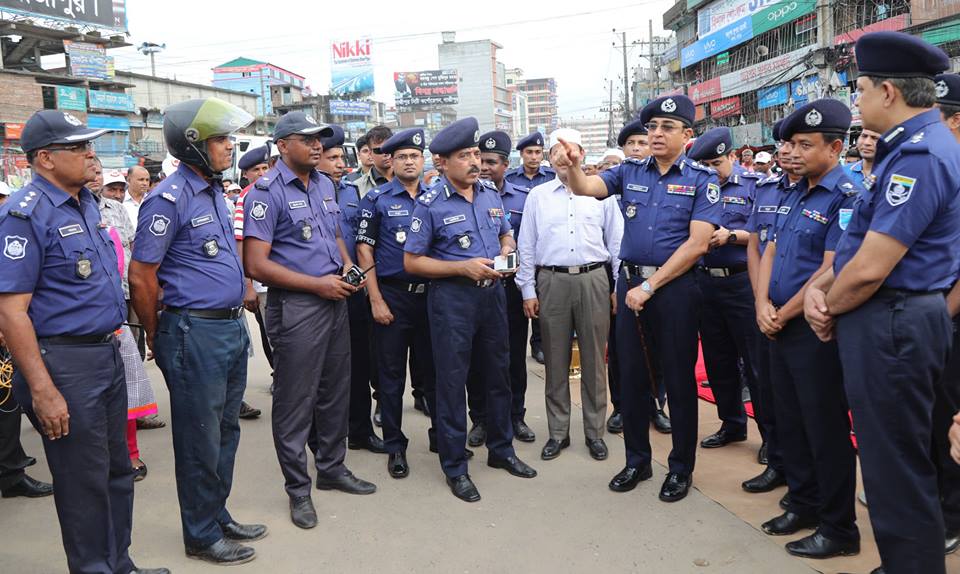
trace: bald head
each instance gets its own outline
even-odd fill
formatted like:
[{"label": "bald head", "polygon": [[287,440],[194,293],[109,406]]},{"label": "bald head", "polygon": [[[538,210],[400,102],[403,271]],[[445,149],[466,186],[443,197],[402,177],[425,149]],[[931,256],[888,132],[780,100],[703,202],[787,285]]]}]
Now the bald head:
[{"label": "bald head", "polygon": [[128,190],[130,194],[137,202],[141,201],[148,190],[150,185],[150,176],[148,170],[141,166],[134,166],[128,169],[127,176]]}]

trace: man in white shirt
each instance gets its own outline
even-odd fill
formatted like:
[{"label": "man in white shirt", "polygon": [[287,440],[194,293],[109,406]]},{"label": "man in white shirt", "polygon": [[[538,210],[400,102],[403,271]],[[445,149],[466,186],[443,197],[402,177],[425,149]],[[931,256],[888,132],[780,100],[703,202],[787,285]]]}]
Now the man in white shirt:
[{"label": "man in white shirt", "polygon": [[126,178],[127,182],[127,190],[123,200],[123,205],[135,227],[137,224],[140,205],[150,187],[150,175],[146,168],[139,166],[133,166],[128,169]]},{"label": "man in white shirt", "polygon": [[[570,416],[569,369],[571,357],[570,334],[576,331],[582,366],[581,391],[586,443],[593,459],[604,460],[609,453],[603,439],[607,404],[605,355],[611,311],[611,287],[605,266],[612,265],[616,274],[623,223],[615,198],[602,201],[572,194],[566,187],[567,167],[557,170],[558,178],[533,188],[528,196],[518,242],[519,269],[515,280],[522,293],[525,315],[541,320],[546,368],[546,404],[550,436],[540,456],[546,461],[555,458],[570,444],[569,433]],[[570,129],[558,129],[550,136],[551,158],[555,150],[563,154],[563,146],[558,145],[559,138],[580,145],[581,133]]]}]

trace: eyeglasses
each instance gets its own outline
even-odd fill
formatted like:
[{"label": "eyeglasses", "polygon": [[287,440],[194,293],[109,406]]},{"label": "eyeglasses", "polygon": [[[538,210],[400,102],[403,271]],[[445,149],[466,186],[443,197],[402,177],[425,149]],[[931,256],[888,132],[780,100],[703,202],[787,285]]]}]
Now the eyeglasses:
[{"label": "eyeglasses", "polygon": [[300,135],[296,136],[289,136],[281,139],[287,140],[291,140],[300,141],[306,145],[311,147],[318,143],[321,143],[321,137],[318,135]]},{"label": "eyeglasses", "polygon": [[644,126],[649,133],[660,131],[665,134],[671,134],[683,128],[679,124],[671,123],[665,123],[649,122]]},{"label": "eyeglasses", "polygon": [[51,152],[56,151],[83,152],[84,153],[91,151],[93,148],[93,143],[89,141],[79,143],[66,145],[54,146],[49,146],[43,149]]}]

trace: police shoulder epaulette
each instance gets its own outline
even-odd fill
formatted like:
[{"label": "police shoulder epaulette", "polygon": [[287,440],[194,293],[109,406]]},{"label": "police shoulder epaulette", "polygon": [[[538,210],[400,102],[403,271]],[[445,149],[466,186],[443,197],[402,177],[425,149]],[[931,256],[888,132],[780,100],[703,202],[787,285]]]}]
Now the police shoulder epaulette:
[{"label": "police shoulder epaulette", "polygon": [[263,176],[256,181],[253,188],[263,191],[268,191],[271,179],[267,176]]},{"label": "police shoulder epaulette", "polygon": [[424,205],[430,205],[434,199],[438,196],[440,187],[436,186],[426,192],[422,194],[418,197],[418,201]]},{"label": "police shoulder epaulette", "polygon": [[848,180],[849,181],[843,181],[838,184],[839,190],[847,197],[856,196],[860,191],[854,183]]},{"label": "police shoulder epaulette", "polygon": [[907,154],[925,153],[929,152],[928,138],[925,137],[925,131],[920,131],[915,134],[901,146],[902,153]]},{"label": "police shoulder epaulette", "polygon": [[643,165],[645,162],[645,160],[632,157],[628,157],[624,159],[622,163],[629,163],[639,165]]},{"label": "police shoulder epaulette", "polygon": [[25,188],[11,196],[8,200],[10,204],[9,213],[12,215],[21,219],[29,219],[40,198],[40,194],[33,189]]},{"label": "police shoulder epaulette", "polygon": [[754,172],[743,172],[739,174],[742,177],[749,179],[753,179],[759,181],[765,178],[762,175]]},{"label": "police shoulder epaulette", "polygon": [[340,183],[343,185],[349,186],[358,187],[358,185],[355,180],[346,180],[345,178],[341,178]]},{"label": "police shoulder epaulette", "polygon": [[497,189],[495,185],[491,180],[481,179],[477,180],[484,186],[495,190]]},{"label": "police shoulder epaulette", "polygon": [[710,174],[714,174],[718,173],[714,169],[704,165],[696,161],[687,159],[686,164],[697,170],[705,172]]},{"label": "police shoulder epaulette", "polygon": [[762,179],[758,182],[757,186],[764,185],[774,183],[778,183],[782,179],[783,175],[782,174],[778,175],[772,175]]}]

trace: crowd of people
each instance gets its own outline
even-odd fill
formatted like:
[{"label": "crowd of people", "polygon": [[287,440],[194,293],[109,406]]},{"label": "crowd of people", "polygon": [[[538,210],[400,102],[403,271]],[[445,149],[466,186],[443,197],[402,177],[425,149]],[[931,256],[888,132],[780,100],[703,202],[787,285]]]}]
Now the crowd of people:
[{"label": "crowd of people", "polygon": [[[319,524],[312,489],[372,495],[378,486],[353,474],[346,463],[348,449],[384,454],[390,478],[411,476],[402,408],[408,371],[416,409],[431,419],[425,445],[436,454],[451,494],[468,503],[482,498],[468,470],[474,447],[487,445],[486,465],[529,480],[538,472],[518,457],[512,442],[538,440],[526,420],[527,350],[544,365],[547,432],[540,459],[550,462],[571,446],[569,373],[574,340],[579,350],[584,448],[596,461],[609,458],[605,433],[623,433],[626,461],[608,488],[625,493],[653,476],[650,428],[671,435],[672,449],[658,499],[671,504],[685,498],[693,484],[698,438],[698,387],[695,370],[700,348],[722,426],[698,444],[707,450],[747,439],[746,391],[763,441],[756,457],[765,470],[741,483],[746,493],[768,492],[786,486],[781,513],[761,525],[771,537],[812,531],[785,546],[789,554],[816,559],[858,554],[856,472],[858,455],[871,522],[883,563],[874,573],[945,573],[945,555],[960,547],[960,355],[953,352],[960,301],[960,79],[941,50],[909,35],[878,31],[856,42],[861,132],[847,151],[852,115],[846,105],[834,99],[811,100],[772,126],[775,150],[736,149],[730,128],[713,128],[693,138],[694,104],[684,95],[663,96],[645,106],[598,164],[586,165],[579,132],[564,128],[514,141],[502,130],[481,134],[476,118],[461,118],[427,140],[423,129],[374,128],[357,142],[362,168],[346,174],[343,130],[294,111],[279,118],[269,143],[240,157],[241,182],[225,182],[220,175],[234,163],[234,135],[254,118],[215,97],[178,103],[164,110],[164,138],[178,164],[158,183],[142,168],[103,171],[90,143],[102,134],[62,111],[40,110],[24,125],[22,143],[35,178],[0,207],[0,331],[16,365],[12,395],[42,437],[53,485],[28,477],[17,408],[0,408],[0,488],[4,496],[54,496],[70,572],[162,573],[168,570],[137,568],[129,555],[134,482],[148,473],[136,443],[136,429],[164,427],[143,361],[156,360],[170,397],[170,422],[185,553],[222,566],[250,562],[268,527],[238,522],[227,510],[242,419],[261,414],[243,400],[252,345],[245,310],[254,316],[272,376],[271,430],[293,524],[307,530]],[[523,163],[509,168],[514,148]]]}]

